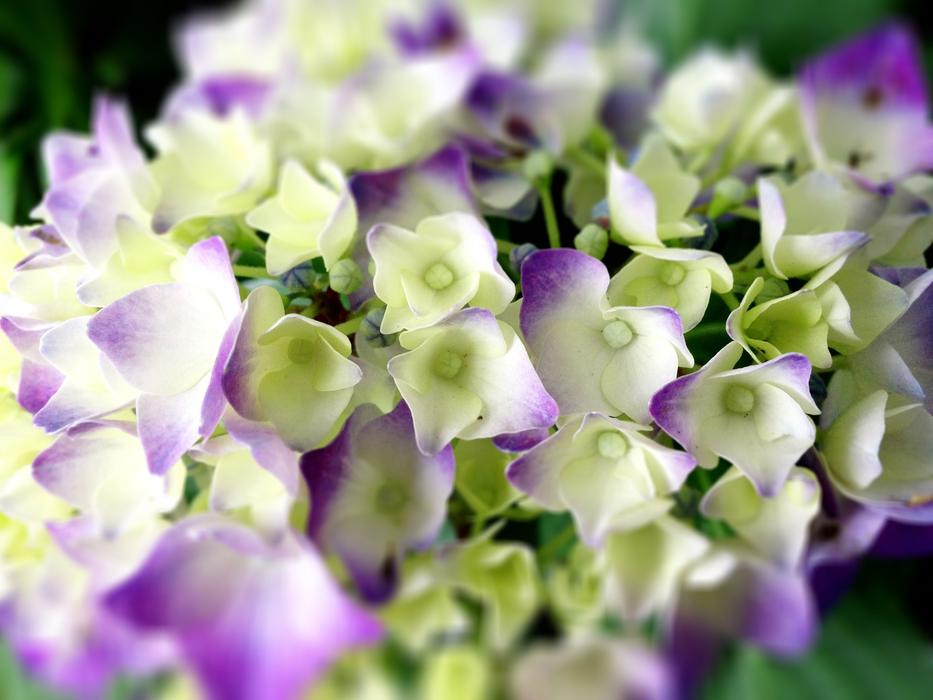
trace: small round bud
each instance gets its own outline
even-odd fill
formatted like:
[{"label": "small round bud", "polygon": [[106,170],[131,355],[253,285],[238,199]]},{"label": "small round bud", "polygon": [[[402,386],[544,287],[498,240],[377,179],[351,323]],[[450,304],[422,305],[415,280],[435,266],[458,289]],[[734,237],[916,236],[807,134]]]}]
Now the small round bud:
[{"label": "small round bud", "polygon": [[341,294],[349,294],[357,290],[363,282],[363,275],[362,271],[357,263],[351,259],[347,258],[338,261],[332,266],[329,272],[329,283],[331,288],[335,291]]},{"label": "small round bud", "polygon": [[686,271],[681,264],[674,262],[667,262],[659,268],[658,276],[662,283],[669,286],[676,286],[682,282],[686,275]]},{"label": "small round bud", "polygon": [[449,350],[442,350],[435,358],[433,368],[436,375],[445,379],[454,379],[460,372],[464,363],[464,357]]},{"label": "small round bud", "polygon": [[547,151],[537,150],[528,155],[523,163],[523,171],[528,180],[534,182],[538,182],[544,180],[549,177],[554,168],[554,159]]},{"label": "small round bud", "polygon": [[718,181],[714,186],[713,195],[708,210],[708,214],[710,218],[716,218],[737,205],[741,204],[748,197],[748,188],[746,184],[737,178],[730,176]]},{"label": "small round bud", "polygon": [[524,262],[530,255],[538,250],[537,246],[530,243],[522,243],[511,250],[509,254],[510,262],[513,270],[519,275],[521,271],[521,267]]},{"label": "small round bud", "polygon": [[385,313],[385,309],[381,307],[368,311],[360,328],[360,331],[368,342],[375,346],[382,347],[388,347],[394,344],[399,334],[383,334],[381,331],[381,326]]},{"label": "small round bud", "polygon": [[602,259],[607,252],[609,240],[608,232],[603,228],[596,224],[588,224],[574,237],[574,247],[578,250],[587,254],[597,259]]},{"label": "small round bud", "polygon": [[726,409],[733,413],[746,415],[751,412],[755,404],[755,396],[753,391],[747,387],[740,385],[735,385],[728,388],[724,397],[724,402]]},{"label": "small round bud", "polygon": [[626,322],[620,320],[616,320],[611,322],[603,328],[602,334],[607,345],[614,349],[618,349],[626,346],[632,341],[634,334],[631,328]]},{"label": "small round bud", "polygon": [[453,271],[446,264],[438,262],[430,266],[424,274],[423,278],[425,283],[432,289],[436,291],[440,291],[449,287],[453,282],[455,278]]},{"label": "small round bud", "polygon": [[624,436],[618,432],[614,431],[602,431],[597,438],[597,449],[600,455],[608,459],[618,459],[624,456],[628,450],[628,445]]}]

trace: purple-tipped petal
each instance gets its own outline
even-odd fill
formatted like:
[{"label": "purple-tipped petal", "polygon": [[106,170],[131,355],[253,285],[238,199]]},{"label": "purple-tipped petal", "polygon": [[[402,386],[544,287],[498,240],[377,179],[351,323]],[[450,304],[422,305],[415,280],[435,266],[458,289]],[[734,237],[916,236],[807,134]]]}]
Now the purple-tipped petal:
[{"label": "purple-tipped petal", "polygon": [[190,389],[177,394],[162,396],[151,394],[142,394],[137,401],[137,415],[139,436],[143,446],[151,472],[155,474],[165,474],[199,438],[202,421],[202,412],[210,379],[207,377]]},{"label": "purple-tipped petal", "polygon": [[[413,231],[420,221],[431,216],[453,212],[479,214],[472,190],[468,161],[462,149],[449,145],[417,164],[380,171],[358,173],[350,179],[348,185],[357,206],[359,236],[353,257],[364,271],[368,269],[370,258],[364,236],[377,224],[390,224]],[[354,305],[365,302],[372,294],[371,280],[367,274],[367,281],[350,297]]]},{"label": "purple-tipped petal", "polygon": [[105,604],[110,611],[144,630],[161,631],[173,638],[210,699],[245,700],[254,698],[291,699],[305,690],[336,658],[353,647],[375,643],[381,637],[380,625],[343,595],[315,551],[294,537],[270,545],[245,527],[210,516],[191,518],[166,533],[142,567],[131,578],[106,595]]},{"label": "purple-tipped petal", "polygon": [[609,284],[609,276],[605,266],[599,260],[579,251],[567,249],[540,250],[528,257],[522,266],[522,291],[523,297],[520,315],[522,333],[532,346],[541,334],[546,332],[546,323],[567,318],[574,319],[597,315]]},{"label": "purple-tipped petal", "polygon": [[529,450],[544,440],[549,436],[550,432],[548,428],[536,428],[514,433],[501,434],[492,438],[493,444],[500,450],[504,452],[523,452]]},{"label": "purple-tipped petal", "polygon": [[17,394],[17,401],[24,409],[34,414],[42,410],[59,389],[64,381],[63,375],[50,365],[37,363],[24,358],[20,372],[20,379]]},{"label": "purple-tipped petal", "polygon": [[259,465],[271,472],[284,484],[287,491],[291,496],[297,496],[299,481],[299,454],[288,447],[270,424],[251,421],[243,418],[232,411],[228,411],[224,418],[224,425],[228,432],[239,442],[248,446],[253,457]]},{"label": "purple-tipped petal", "polygon": [[883,190],[887,182],[933,167],[933,130],[927,120],[928,98],[919,45],[911,31],[901,25],[889,24],[855,38],[819,56],[804,67],[800,77],[801,101],[805,132],[811,151],[820,159],[827,157],[849,169],[860,183]]},{"label": "purple-tipped petal", "polygon": [[657,424],[663,430],[691,452],[695,449],[695,439],[691,431],[691,424],[687,417],[691,392],[702,375],[702,370],[693,373],[679,378],[662,387],[652,398],[649,405],[649,411],[652,418]]},{"label": "purple-tipped petal", "polygon": [[814,600],[806,578],[801,573],[785,571],[748,558],[737,562],[736,566],[719,585],[711,587],[706,586],[688,587],[681,593],[675,617],[684,616],[695,630],[706,629],[711,636],[742,639],[774,655],[789,658],[798,657],[808,649],[815,637],[818,622]]}]

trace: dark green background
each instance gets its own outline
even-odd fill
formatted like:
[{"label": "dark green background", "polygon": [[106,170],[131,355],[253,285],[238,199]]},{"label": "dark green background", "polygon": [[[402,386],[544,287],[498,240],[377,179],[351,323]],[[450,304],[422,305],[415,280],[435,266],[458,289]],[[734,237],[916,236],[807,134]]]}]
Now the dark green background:
[{"label": "dark green background", "polygon": [[[195,8],[230,4],[181,1],[0,0],[0,220],[24,222],[42,193],[37,148],[42,135],[54,128],[87,129],[91,96],[101,89],[128,97],[138,122],[153,119],[166,91],[178,76],[170,48],[170,30],[179,17]],[[815,649],[801,664],[775,663],[750,649],[735,649],[708,682],[704,696],[711,699],[918,699],[933,697],[933,648],[930,643],[933,569],[929,559],[905,562],[869,561],[863,567],[852,590],[829,615]],[[929,0],[715,0],[627,0],[628,10],[639,15],[648,34],[655,40],[669,63],[705,43],[750,46],[779,75],[787,75],[807,56],[855,32],[892,17],[909,21],[923,41],[929,77],[933,71],[933,24],[923,16]],[[0,700],[22,700],[49,696],[27,681],[0,647]],[[132,697],[132,692],[121,685],[113,697]]]}]

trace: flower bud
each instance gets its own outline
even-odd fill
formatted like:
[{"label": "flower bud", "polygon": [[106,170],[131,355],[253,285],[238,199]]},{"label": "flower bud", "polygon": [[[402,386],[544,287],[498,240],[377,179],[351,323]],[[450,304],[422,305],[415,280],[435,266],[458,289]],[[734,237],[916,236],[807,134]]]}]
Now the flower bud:
[{"label": "flower bud", "polygon": [[351,259],[346,258],[340,260],[334,264],[329,273],[329,279],[330,287],[335,291],[341,294],[350,294],[358,289],[362,283],[363,279],[363,275],[362,271],[357,263]]},{"label": "flower bud", "polygon": [[574,247],[578,250],[598,259],[602,259],[605,255],[608,248],[608,234],[606,230],[598,225],[594,224],[589,224],[582,229],[574,238]]},{"label": "flower bud", "polygon": [[734,207],[744,201],[748,194],[748,188],[745,183],[735,177],[730,176],[718,181],[714,186],[712,199],[708,209],[708,214],[710,218],[716,218]]}]

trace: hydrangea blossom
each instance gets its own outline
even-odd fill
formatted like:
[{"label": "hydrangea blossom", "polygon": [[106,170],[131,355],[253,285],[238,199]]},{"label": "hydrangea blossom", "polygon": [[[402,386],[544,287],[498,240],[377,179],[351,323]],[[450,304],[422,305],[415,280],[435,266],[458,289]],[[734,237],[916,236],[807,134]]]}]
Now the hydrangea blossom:
[{"label": "hydrangea blossom", "polygon": [[733,369],[742,354],[741,345],[731,342],[702,369],[668,384],[651,399],[651,414],[657,424],[693,454],[702,467],[715,467],[719,457],[729,460],[741,469],[764,495],[775,495],[798,458],[814,443],[815,426],[807,414],[818,414],[819,410],[812,399],[808,384],[811,370],[809,361],[802,355],[790,353],[757,366]]},{"label": "hydrangea blossom", "polygon": [[164,473],[201,436],[209,436],[220,419],[223,407],[220,379],[224,362],[232,347],[234,324],[240,313],[239,293],[234,279],[225,245],[218,237],[195,244],[189,250],[176,283],[149,286],[131,293],[103,309],[87,324],[88,337],[113,364],[120,376],[138,393],[137,406],[140,439],[145,449],[150,468],[155,473]]},{"label": "hydrangea blossom", "polygon": [[453,486],[454,467],[453,452],[449,446],[432,456],[423,455],[415,445],[412,415],[403,401],[390,414],[374,416],[364,408],[358,409],[338,438],[325,448],[306,453],[302,458],[302,469],[309,486],[313,507],[308,529],[311,536],[328,548],[338,552],[366,596],[377,600],[384,599],[392,593],[398,561],[408,547],[426,547],[434,541],[445,512],[444,506]]},{"label": "hydrangea blossom", "polygon": [[367,245],[376,267],[373,283],[375,294],[387,304],[382,324],[383,333],[396,333],[403,329],[417,329],[432,325],[468,304],[488,309],[497,314],[502,312],[514,297],[514,285],[497,262],[495,241],[482,223],[474,217],[460,214],[447,214],[422,220],[414,232],[390,225],[375,226],[367,236]]},{"label": "hydrangea blossom", "polygon": [[664,307],[611,307],[605,295],[610,283],[606,266],[586,254],[569,250],[535,252],[522,266],[523,299],[520,316],[522,329],[538,372],[564,414],[594,411],[616,416],[623,413],[637,421],[648,421],[648,403],[655,392],[676,376],[678,366],[692,367],[693,359],[684,342],[680,318],[672,309]]},{"label": "hydrangea blossom", "polygon": [[[536,374],[525,349],[515,332],[484,309],[466,309],[431,327],[402,333],[400,343],[408,351],[390,359],[388,369],[411,410],[418,447],[426,454],[435,454],[455,437],[471,439],[551,426],[558,416],[557,406]],[[505,393],[498,390],[508,383],[512,389]]]},{"label": "hydrangea blossom", "polygon": [[608,532],[633,529],[656,518],[671,507],[671,501],[664,497],[679,487],[696,463],[690,455],[663,447],[645,436],[642,426],[622,422],[594,413],[589,413],[581,418],[567,423],[556,433],[524,454],[507,468],[509,480],[537,502],[553,510],[568,509],[573,513],[582,540],[595,547],[601,544]]},{"label": "hydrangea blossom", "polygon": [[506,692],[518,698],[691,697],[726,643],[739,642],[776,657],[797,657],[813,642],[828,586],[868,552],[928,552],[933,496],[931,274],[926,268],[933,232],[930,124],[916,41],[903,26],[885,25],[807,62],[795,81],[770,76],[750,52],[698,51],[668,73],[628,16],[609,22],[600,2],[411,3],[245,0],[243,5],[183,22],[176,40],[183,75],[154,122],[143,126],[154,155],[138,146],[128,108],[116,97],[95,100],[90,135],[52,133],[41,147],[47,186],[27,225],[0,227],[0,633],[27,673],[69,697],[104,697],[126,683],[131,694],[218,698],[477,697]]},{"label": "hydrangea blossom", "polygon": [[664,239],[687,238],[702,235],[701,227],[695,222],[684,218],[699,189],[699,180],[683,170],[667,144],[662,139],[652,138],[643,146],[637,161],[627,171],[612,160],[609,165],[608,205],[613,235],[627,245],[661,246]]},{"label": "hydrangea blossom", "polygon": [[266,250],[266,264],[270,274],[279,275],[301,263],[316,257],[323,257],[326,266],[330,268],[343,256],[353,239],[357,223],[356,207],[341,173],[332,165],[325,162],[319,165],[324,182],[317,179],[295,160],[289,160],[282,166],[276,196],[265,201],[247,214],[246,223],[269,234]]},{"label": "hydrangea blossom", "polygon": [[246,419],[271,422],[287,445],[298,451],[311,450],[330,434],[349,403],[355,385],[360,382],[362,374],[359,366],[347,358],[352,349],[347,337],[331,326],[297,314],[285,314],[280,294],[270,287],[258,287],[246,300],[235,342],[223,369],[223,391],[232,407]]}]

